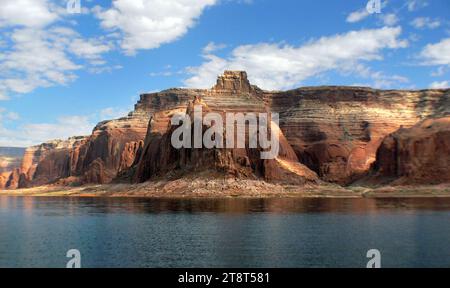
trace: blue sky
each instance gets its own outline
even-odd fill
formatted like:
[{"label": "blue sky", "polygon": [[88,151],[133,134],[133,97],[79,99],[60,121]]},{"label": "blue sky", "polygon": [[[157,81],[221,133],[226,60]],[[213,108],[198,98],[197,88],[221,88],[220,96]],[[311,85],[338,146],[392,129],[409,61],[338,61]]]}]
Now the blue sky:
[{"label": "blue sky", "polygon": [[251,81],[264,89],[277,90],[316,85],[360,85],[386,89],[447,88],[450,84],[450,2],[446,0],[397,0],[381,1],[381,13],[369,13],[366,8],[367,0],[324,1],[271,0],[81,0],[81,13],[68,13],[67,2],[76,0],[1,0],[0,6],[0,146],[26,146],[57,138],[89,134],[95,124],[101,120],[119,117],[131,110],[140,93],[157,91],[173,87],[211,87],[217,75],[225,69],[246,69]]}]

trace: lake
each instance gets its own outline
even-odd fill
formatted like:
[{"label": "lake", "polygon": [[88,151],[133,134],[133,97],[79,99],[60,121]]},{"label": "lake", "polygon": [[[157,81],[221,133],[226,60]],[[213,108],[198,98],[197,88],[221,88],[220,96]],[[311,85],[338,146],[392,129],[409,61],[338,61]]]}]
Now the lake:
[{"label": "lake", "polygon": [[365,267],[369,259],[365,255],[369,249],[378,249],[381,254],[381,267],[450,267],[450,199],[439,198],[393,199],[154,199],[132,198],[45,198],[0,196],[0,267],[65,267],[67,262],[66,253],[69,249],[78,249],[81,254],[81,267]]}]

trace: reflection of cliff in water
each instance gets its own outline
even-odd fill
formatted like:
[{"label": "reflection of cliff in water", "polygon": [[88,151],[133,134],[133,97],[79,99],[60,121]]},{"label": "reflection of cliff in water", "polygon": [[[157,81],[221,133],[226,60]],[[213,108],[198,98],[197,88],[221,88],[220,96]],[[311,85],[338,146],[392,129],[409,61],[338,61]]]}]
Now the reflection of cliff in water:
[{"label": "reflection of cliff in water", "polygon": [[416,198],[356,199],[330,198],[280,198],[258,199],[173,199],[166,198],[158,199],[130,198],[87,198],[65,197],[26,197],[22,198],[14,197],[0,197],[0,208],[21,209],[26,213],[30,213],[36,208],[46,208],[47,213],[61,214],[63,210],[65,215],[69,216],[79,213],[97,214],[118,213],[150,213],[154,214],[163,213],[237,213],[321,213],[325,212],[344,213],[358,213],[365,214],[384,213],[413,210],[450,210],[450,199],[432,198]]}]

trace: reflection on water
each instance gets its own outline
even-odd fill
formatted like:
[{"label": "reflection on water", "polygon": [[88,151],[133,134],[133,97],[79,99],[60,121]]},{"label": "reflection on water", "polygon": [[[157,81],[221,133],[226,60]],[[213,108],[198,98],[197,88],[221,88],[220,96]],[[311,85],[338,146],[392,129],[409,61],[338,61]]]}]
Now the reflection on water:
[{"label": "reflection on water", "polygon": [[67,250],[74,248],[81,250],[83,267],[365,267],[367,250],[374,248],[379,249],[382,255],[382,265],[386,267],[450,267],[450,199],[436,198],[394,199],[241,199],[151,199],[129,198],[58,198],[0,197],[0,267],[65,267]]},{"label": "reflection on water", "polygon": [[277,213],[324,213],[328,212],[339,213],[365,213],[400,212],[423,210],[450,210],[450,199],[442,198],[395,198],[373,199],[358,198],[354,199],[324,198],[292,198],[244,199],[240,198],[204,199],[182,199],[160,198],[156,199],[142,198],[98,198],[60,197],[44,197],[40,198],[30,197],[0,197],[0,209],[19,209],[26,213],[31,213],[35,210],[52,215],[68,215],[96,213],[206,213],[256,213],[260,212]]}]

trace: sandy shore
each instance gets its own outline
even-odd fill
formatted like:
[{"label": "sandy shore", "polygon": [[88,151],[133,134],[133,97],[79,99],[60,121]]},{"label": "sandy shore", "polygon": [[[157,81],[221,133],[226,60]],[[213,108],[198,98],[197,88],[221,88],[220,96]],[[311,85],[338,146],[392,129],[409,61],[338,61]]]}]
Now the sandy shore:
[{"label": "sandy shore", "polygon": [[0,196],[47,196],[55,197],[59,196],[82,197],[117,197],[190,198],[283,198],[294,197],[323,198],[327,197],[336,198],[359,198],[364,197],[368,198],[407,197],[450,197],[450,184],[446,184],[427,186],[397,186],[367,187],[355,186],[345,187],[329,184],[298,186],[273,184],[255,180],[215,179],[204,180],[194,179],[180,179],[172,181],[160,181],[137,184],[120,184],[92,185],[77,187],[44,186],[27,189],[5,190],[0,191]]}]

